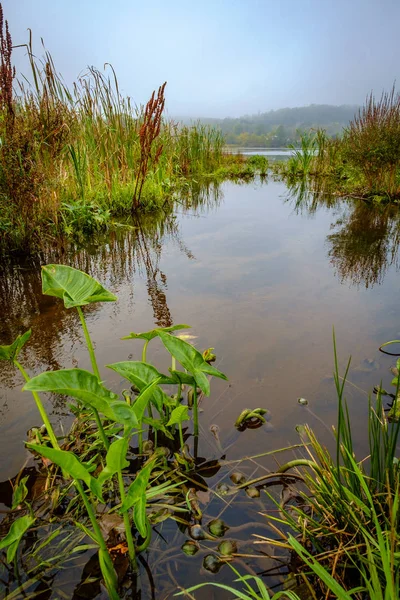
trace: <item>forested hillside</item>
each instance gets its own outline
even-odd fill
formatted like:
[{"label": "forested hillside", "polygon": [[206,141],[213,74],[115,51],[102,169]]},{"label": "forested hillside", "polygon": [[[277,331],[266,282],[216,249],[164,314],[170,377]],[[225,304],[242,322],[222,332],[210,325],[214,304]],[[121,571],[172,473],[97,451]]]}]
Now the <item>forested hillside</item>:
[{"label": "forested hillside", "polygon": [[329,136],[337,136],[353,117],[358,110],[358,106],[350,105],[335,106],[331,105],[318,105],[314,104],[309,106],[292,108],[283,108],[253,115],[247,115],[237,118],[226,118],[222,119],[204,118],[200,121],[220,128],[226,139],[226,143],[249,147],[283,147],[296,142],[299,138],[302,131],[312,128],[324,128]]}]

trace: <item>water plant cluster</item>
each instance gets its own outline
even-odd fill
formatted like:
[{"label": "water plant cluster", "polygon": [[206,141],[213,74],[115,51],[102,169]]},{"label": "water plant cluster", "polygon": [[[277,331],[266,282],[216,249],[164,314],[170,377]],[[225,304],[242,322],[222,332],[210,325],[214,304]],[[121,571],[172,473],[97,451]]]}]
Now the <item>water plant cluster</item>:
[{"label": "water plant cluster", "polygon": [[[8,532],[0,541],[0,549],[7,548],[7,561],[13,564],[21,540],[33,526],[38,525],[45,506],[47,511],[56,515],[63,511],[96,547],[103,580],[111,598],[119,599],[118,580],[104,528],[105,517],[111,519],[113,529],[121,533],[111,542],[115,551],[129,557],[129,569],[134,572],[137,568],[137,554],[147,548],[151,539],[153,525],[180,513],[192,513],[194,526],[201,517],[200,508],[191,499],[186,483],[196,463],[199,427],[198,422],[199,394],[210,395],[209,377],[227,378],[210,364],[213,358],[209,349],[203,355],[186,341],[173,335],[177,330],[186,329],[186,324],[127,334],[125,340],[143,340],[142,361],[126,361],[107,365],[127,381],[127,387],[121,397],[107,388],[101,376],[82,307],[97,302],[113,302],[116,297],[88,275],[71,267],[49,264],[42,269],[43,294],[63,299],[65,308],[78,311],[91,362],[92,372],[77,368],[48,371],[31,378],[18,359],[22,348],[29,341],[30,330],[19,336],[10,346],[0,346],[0,359],[10,361],[22,374],[25,380],[24,391],[32,392],[44,426],[32,432],[26,447],[41,460],[41,469],[46,481],[39,511],[27,500],[27,477],[21,478],[14,487],[13,504],[20,516],[12,520]],[[65,395],[74,401],[69,408],[76,417],[70,433],[60,438],[55,433],[40,396],[42,392]],[[155,338],[160,339],[172,360],[168,375],[164,375],[147,362],[147,346]],[[193,425],[193,449],[188,447],[184,430],[190,420]],[[26,581],[10,594],[22,593]],[[50,540],[43,539],[40,545],[46,545]],[[99,505],[108,507],[99,512]]]}]

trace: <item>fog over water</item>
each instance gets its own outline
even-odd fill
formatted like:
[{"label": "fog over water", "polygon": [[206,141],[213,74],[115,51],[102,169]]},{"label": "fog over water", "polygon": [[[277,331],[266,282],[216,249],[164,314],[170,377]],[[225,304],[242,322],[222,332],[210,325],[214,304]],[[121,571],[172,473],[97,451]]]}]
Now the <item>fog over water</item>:
[{"label": "fog over water", "polygon": [[[198,2],[154,0],[150,3],[134,0],[115,0],[111,4],[103,0],[34,0],[2,0],[5,16],[9,21],[14,45],[25,43],[28,37],[27,29],[31,28],[34,34],[36,52],[40,54],[40,37],[44,39],[47,47],[52,53],[58,69],[70,83],[90,64],[102,69],[105,62],[111,62],[117,71],[122,92],[131,96],[138,103],[146,102],[153,89],[166,80],[168,109],[171,115],[209,117],[238,116],[288,106],[300,106],[314,103],[333,104],[361,104],[372,88],[379,96],[383,88],[391,87],[400,74],[398,58],[400,47],[398,28],[400,17],[400,2],[396,0],[286,0],[205,0]],[[21,70],[26,61],[24,48],[17,48],[14,57],[17,70]]]}]

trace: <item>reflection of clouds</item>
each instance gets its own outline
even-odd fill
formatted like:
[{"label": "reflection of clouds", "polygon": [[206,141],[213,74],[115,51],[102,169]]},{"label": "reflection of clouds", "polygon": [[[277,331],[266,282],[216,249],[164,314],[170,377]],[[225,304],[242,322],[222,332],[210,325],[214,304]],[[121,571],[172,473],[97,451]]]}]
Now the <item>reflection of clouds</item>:
[{"label": "reflection of clouds", "polygon": [[400,237],[400,215],[398,207],[373,205],[361,200],[347,199],[340,199],[329,194],[322,188],[309,189],[304,181],[289,188],[290,192],[288,200],[293,203],[296,211],[305,214],[314,215],[319,209],[324,208],[334,209],[335,220],[331,225],[331,234],[327,236],[328,249],[328,255],[341,282],[348,281],[357,286],[363,285],[367,288],[382,283],[389,267],[395,265],[398,269],[398,252]]}]

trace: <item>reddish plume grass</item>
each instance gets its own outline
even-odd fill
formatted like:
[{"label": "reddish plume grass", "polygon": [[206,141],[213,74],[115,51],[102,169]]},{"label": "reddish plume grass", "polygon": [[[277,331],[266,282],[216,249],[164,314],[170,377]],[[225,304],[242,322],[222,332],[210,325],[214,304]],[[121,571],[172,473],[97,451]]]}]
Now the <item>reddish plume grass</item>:
[{"label": "reddish plume grass", "polygon": [[15,68],[13,68],[11,63],[12,51],[12,41],[8,25],[8,20],[4,21],[4,18],[2,5],[0,2],[0,104],[1,108],[6,108],[9,116],[10,117],[14,118],[13,95],[13,80],[15,76]]},{"label": "reddish plume grass", "polygon": [[159,87],[157,97],[154,90],[146,106],[142,125],[139,132],[140,155],[133,198],[132,211],[140,204],[140,199],[144,183],[146,179],[149,169],[157,164],[160,158],[164,146],[160,143],[154,152],[153,147],[155,141],[159,135],[161,130],[162,116],[165,104],[165,100],[164,93],[167,81]]}]

